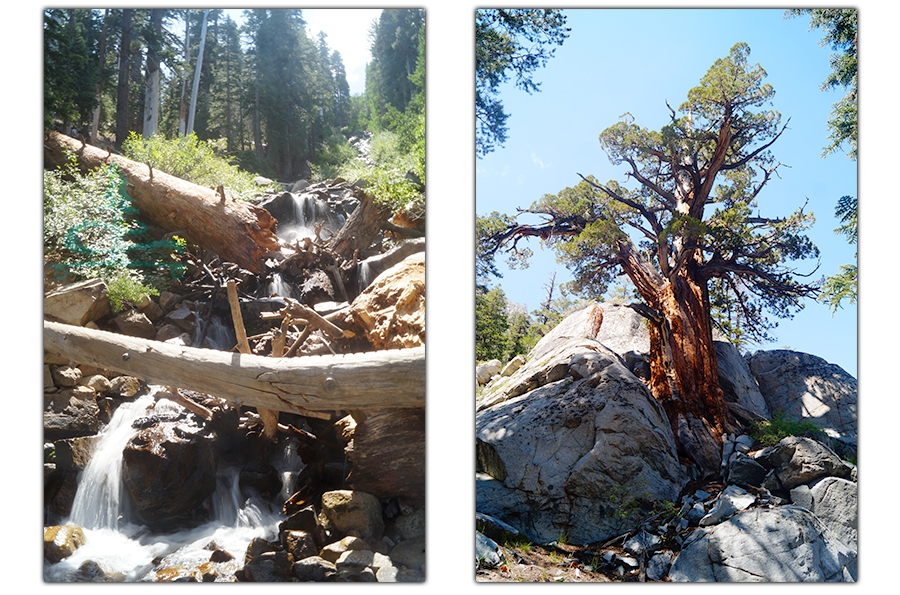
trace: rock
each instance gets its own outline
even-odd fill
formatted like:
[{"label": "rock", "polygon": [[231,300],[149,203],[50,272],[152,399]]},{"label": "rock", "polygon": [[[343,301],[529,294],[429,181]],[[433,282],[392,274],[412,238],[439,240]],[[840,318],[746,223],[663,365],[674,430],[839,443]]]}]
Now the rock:
[{"label": "rock", "polygon": [[239,483],[242,488],[252,488],[265,498],[270,498],[279,492],[281,488],[281,478],[277,470],[270,464],[260,461],[251,461],[242,468],[239,475]]},{"label": "rock", "polygon": [[703,527],[717,524],[730,517],[738,512],[745,510],[749,507],[756,501],[756,497],[737,486],[731,485],[726,487],[716,500],[714,505],[711,511],[699,521],[699,525]]},{"label": "rock", "polygon": [[253,183],[259,186],[269,186],[274,183],[271,179],[261,176],[257,176],[252,179]]},{"label": "rock", "polygon": [[284,582],[288,580],[292,574],[293,569],[289,556],[286,552],[265,552],[255,557],[243,567],[243,575],[245,580],[251,582]]},{"label": "rock", "polygon": [[157,333],[155,328],[147,316],[137,310],[129,309],[115,317],[113,321],[116,326],[122,334],[149,339],[155,339]]},{"label": "rock", "polygon": [[662,541],[659,536],[651,534],[644,530],[642,530],[629,539],[623,544],[623,548],[633,554],[638,556],[651,553],[661,546]]},{"label": "rock", "polygon": [[120,397],[127,398],[134,397],[144,392],[146,388],[139,379],[129,376],[118,376],[110,380],[110,386],[109,391]]},{"label": "rock", "polygon": [[79,326],[98,320],[110,312],[110,307],[107,285],[101,280],[97,278],[67,285],[55,291],[46,294],[44,298],[44,317],[49,320]]},{"label": "rock", "polygon": [[400,540],[404,540],[425,537],[426,519],[425,509],[421,508],[414,508],[406,514],[402,514],[393,520],[393,528]]},{"label": "rock", "polygon": [[359,537],[353,536],[346,536],[339,541],[326,545],[319,554],[322,558],[330,562],[335,562],[339,559],[341,555],[348,551],[356,549],[359,550],[367,550],[371,549],[370,544],[365,540]]},{"label": "rock", "polygon": [[291,574],[300,581],[307,582],[322,582],[327,580],[338,571],[333,563],[318,556],[312,556],[294,562],[291,568]]},{"label": "rock", "polygon": [[50,366],[50,371],[53,382],[57,387],[72,387],[77,386],[82,377],[82,372],[78,367],[68,366]]},{"label": "rock", "polygon": [[291,557],[292,561],[298,561],[318,554],[315,541],[312,534],[304,531],[283,531],[280,536],[281,544],[284,549]]},{"label": "rock", "polygon": [[[650,348],[649,331],[643,317],[632,309],[625,306],[608,303],[602,303],[598,306],[602,311],[602,323],[593,337],[612,351],[624,358],[629,354],[641,356],[649,354]],[[640,358],[634,358],[634,364],[638,362]]]},{"label": "rock", "polygon": [[99,431],[101,424],[99,408],[94,397],[94,391],[87,387],[76,387],[65,389],[55,393],[43,395],[45,405],[43,415],[44,438],[49,441],[95,434]]},{"label": "rock", "polygon": [[[158,421],[139,431],[128,443],[123,451],[122,478],[123,484],[141,518],[151,524],[164,526],[197,510],[201,503],[215,491],[217,458],[214,441],[215,436],[202,425],[191,425],[182,419]],[[198,419],[191,415],[185,415],[185,419]]]},{"label": "rock", "polygon": [[178,308],[168,313],[164,318],[164,323],[174,325],[193,336],[196,326],[197,320],[196,313],[185,304],[181,304]]},{"label": "rock", "polygon": [[426,561],[426,543],[424,537],[404,541],[396,545],[390,552],[390,557],[394,564],[403,566],[405,568],[418,571],[424,568]]},{"label": "rock", "polygon": [[502,482],[481,476],[476,477],[476,510],[517,527],[533,542],[549,542],[566,533],[571,544],[593,543],[621,533],[632,522],[624,512],[636,498],[675,501],[686,480],[676,453],[674,438],[664,410],[615,354],[595,340],[583,336],[600,312],[593,307],[574,313],[536,345],[523,368],[485,395],[476,414],[476,439],[484,444],[479,453],[479,468],[487,469],[485,453],[491,449],[505,472]]},{"label": "rock", "polygon": [[481,567],[492,568],[498,566],[502,561],[502,554],[498,544],[478,531],[476,531],[476,566]]},{"label": "rock", "polygon": [[95,393],[100,394],[108,392],[111,387],[110,381],[105,376],[98,374],[94,374],[89,376],[83,376],[79,382],[80,385],[86,386],[95,391]]},{"label": "rock", "polygon": [[304,279],[299,288],[300,294],[300,301],[305,304],[312,306],[320,302],[333,301],[335,292],[330,278],[325,272],[319,269],[315,269],[304,273]]},{"label": "rock", "polygon": [[322,511],[326,517],[341,535],[355,535],[364,539],[371,538],[379,540],[383,534],[384,528],[380,502],[378,498],[368,493],[354,490],[337,490],[324,493],[322,497]]},{"label": "rock", "polygon": [[670,568],[674,557],[674,553],[670,551],[665,551],[656,554],[651,557],[648,563],[646,571],[646,579],[653,581],[659,581],[666,577]]},{"label": "rock", "polygon": [[388,556],[369,550],[346,550],[334,563],[336,568],[340,571],[346,569],[353,570],[359,572],[366,568],[370,568],[376,572],[378,568],[394,566],[391,560]]},{"label": "rock", "polygon": [[143,295],[136,307],[152,322],[157,322],[163,317],[165,313],[163,309],[147,295]]},{"label": "rock", "polygon": [[351,304],[341,315],[342,320],[334,322],[346,331],[351,331],[368,342],[373,350],[395,349],[425,346],[425,254],[420,252],[411,255],[378,276]]},{"label": "rock", "polygon": [[485,384],[489,382],[492,377],[501,371],[501,363],[498,359],[493,359],[476,366],[476,382],[479,384]]},{"label": "rock", "polygon": [[857,433],[857,380],[839,367],[813,355],[787,350],[757,351],[750,357],[749,366],[771,411],[783,411],[790,419],[811,421],[823,429],[830,429],[843,436],[855,437]]},{"label": "rock", "polygon": [[519,354],[506,364],[500,372],[500,376],[510,376],[518,370],[526,362],[524,355]]},{"label": "rock", "polygon": [[769,468],[774,469],[783,489],[790,490],[801,484],[809,483],[822,477],[829,476],[849,478],[853,467],[846,463],[832,450],[811,438],[793,436],[782,439],[777,446],[765,448],[754,455],[756,461]]},{"label": "rock", "polygon": [[411,255],[425,251],[425,238],[416,238],[406,240],[382,254],[365,259],[357,265],[357,291],[361,293],[379,276],[385,271],[398,264]]},{"label": "rock", "polygon": [[754,509],[741,513],[706,531],[678,554],[669,573],[672,582],[837,582],[854,580],[848,568],[855,562],[855,552],[837,540],[819,519],[807,510],[794,506],[785,506],[772,509]]},{"label": "rock", "polygon": [[802,485],[790,491],[792,502],[809,510],[817,516],[834,534],[841,542],[856,552],[858,535],[858,500],[857,483],[837,477],[824,477],[814,482],[809,486]]},{"label": "rock", "polygon": [[94,452],[95,446],[97,439],[96,435],[57,440],[54,444],[55,448],[55,461],[59,470],[64,471],[78,472],[83,470],[89,461]]},{"label": "rock", "polygon": [[767,470],[749,456],[741,452],[737,452],[732,455],[729,463],[727,475],[727,483],[736,485],[745,488],[752,487],[761,487],[765,481]]},{"label": "rock", "polygon": [[85,537],[82,528],[75,525],[64,525],[60,526],[44,527],[44,558],[51,563],[57,563],[73,554],[75,550],[85,544]]},{"label": "rock", "polygon": [[742,408],[761,418],[769,419],[771,417],[769,407],[759,388],[747,362],[732,343],[725,341],[713,341],[717,356],[719,385],[723,390],[725,400],[730,403],[735,403]]}]

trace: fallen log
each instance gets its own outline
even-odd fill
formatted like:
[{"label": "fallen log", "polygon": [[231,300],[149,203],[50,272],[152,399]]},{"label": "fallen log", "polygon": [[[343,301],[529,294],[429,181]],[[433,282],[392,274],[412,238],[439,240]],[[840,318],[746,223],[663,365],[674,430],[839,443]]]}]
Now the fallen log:
[{"label": "fallen log", "polygon": [[275,232],[278,223],[267,210],[242,201],[224,199],[224,194],[214,189],[194,184],[154,169],[149,166],[106,151],[53,131],[47,131],[44,140],[44,158],[45,168],[66,164],[68,152],[74,154],[81,170],[86,171],[107,164],[115,164],[120,168],[127,182],[127,190],[135,207],[151,222],[169,232],[178,232],[191,242],[223,258],[255,273],[261,273],[266,253],[281,249]]},{"label": "fallen log", "polygon": [[309,356],[294,358],[274,358],[181,346],[48,321],[44,321],[44,351],[73,362],[114,370],[143,379],[151,383],[191,390],[219,397],[234,404],[301,414],[305,411],[367,410],[386,408],[425,408],[425,347],[340,355]]}]

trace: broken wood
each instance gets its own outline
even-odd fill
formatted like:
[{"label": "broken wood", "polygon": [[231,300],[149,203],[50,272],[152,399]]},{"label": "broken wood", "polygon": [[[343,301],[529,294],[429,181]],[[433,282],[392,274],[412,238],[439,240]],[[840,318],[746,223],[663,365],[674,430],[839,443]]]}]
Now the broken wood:
[{"label": "broken wood", "polygon": [[266,253],[281,249],[275,233],[277,222],[267,210],[242,201],[222,200],[223,194],[213,189],[191,183],[154,169],[149,166],[106,151],[53,131],[47,131],[44,140],[44,167],[49,168],[65,165],[69,153],[74,154],[82,171],[88,171],[109,163],[119,167],[127,182],[127,190],[135,207],[149,220],[166,231],[183,233],[189,241],[220,256],[224,260],[232,262],[255,273],[261,273]]},{"label": "broken wood", "polygon": [[338,254],[345,260],[349,260],[354,257],[355,252],[364,250],[369,247],[378,235],[391,214],[389,209],[378,204],[374,196],[365,193],[357,206],[342,228],[331,239],[328,245],[328,249]]},{"label": "broken wood", "polygon": [[274,358],[181,346],[48,321],[44,321],[44,351],[75,362],[113,370],[143,379],[151,383],[182,388],[216,396],[232,403],[300,414],[306,411],[364,410],[386,408],[425,408],[425,347],[339,355],[324,355],[293,358]]},{"label": "broken wood", "polygon": [[[248,355],[252,353],[246,333],[240,308],[236,285],[234,279],[228,279],[226,286],[226,290],[235,331],[237,339],[237,345],[240,353]],[[278,426],[278,412],[263,408],[258,407],[257,411],[263,422],[264,428],[263,435],[269,440],[273,440],[277,434]]]}]

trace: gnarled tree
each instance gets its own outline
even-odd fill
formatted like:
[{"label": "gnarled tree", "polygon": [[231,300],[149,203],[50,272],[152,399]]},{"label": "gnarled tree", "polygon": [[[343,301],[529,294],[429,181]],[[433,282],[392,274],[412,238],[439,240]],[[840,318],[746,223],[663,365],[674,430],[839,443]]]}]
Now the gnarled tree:
[{"label": "gnarled tree", "polygon": [[536,236],[553,248],[575,276],[575,286],[582,294],[598,297],[621,270],[629,276],[644,302],[632,306],[649,319],[651,346],[651,392],[666,408],[681,454],[694,461],[704,475],[718,473],[721,456],[721,435],[735,426],[719,385],[711,322],[709,284],[716,278],[728,283],[748,320],[760,322],[764,311],[786,318],[802,306],[801,298],[816,292],[815,286],[798,281],[799,276],[786,262],[817,257],[819,252],[803,233],[814,219],[802,210],[775,219],[756,216],[756,198],[780,165],[768,150],[786,129],[778,112],[767,108],[774,93],[761,66],[748,64],[749,46],[739,42],[727,57],[716,61],[677,112],[670,107],[670,122],[656,132],[635,125],[629,115],[600,134],[600,142],[614,165],[625,165],[628,182],[622,186],[613,180],[603,185],[591,176],[555,195],[547,195],[519,214],[539,215],[541,221],[534,225],[515,223],[493,235],[493,250],[517,251],[517,241]]}]

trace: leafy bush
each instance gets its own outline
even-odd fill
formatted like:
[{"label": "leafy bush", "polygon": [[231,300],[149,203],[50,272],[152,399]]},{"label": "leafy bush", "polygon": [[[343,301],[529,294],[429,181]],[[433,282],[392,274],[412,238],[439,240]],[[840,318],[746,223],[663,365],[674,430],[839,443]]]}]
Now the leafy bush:
[{"label": "leafy bush", "polygon": [[144,226],[132,216],[135,211],[121,190],[124,180],[115,166],[103,167],[86,174],[79,173],[73,158],[65,167],[44,172],[44,256],[57,270],[57,275],[63,277],[70,272],[77,278],[101,278],[107,285],[114,311],[121,311],[128,302],[136,302],[144,295],[156,295],[174,277],[181,274],[181,266],[173,256],[184,248],[174,241],[144,241]]},{"label": "leafy bush", "polygon": [[146,139],[132,131],[121,147],[123,152],[130,159],[147,164],[156,169],[193,183],[214,188],[222,184],[231,198],[247,200],[260,193],[262,189],[253,181],[254,175],[240,169],[219,155],[216,150],[216,143],[209,141],[201,141],[194,134],[169,140],[161,135],[155,135]]},{"label": "leafy bush", "polygon": [[784,438],[790,436],[803,436],[821,439],[824,435],[820,428],[810,421],[798,421],[788,418],[784,412],[775,412],[772,417],[772,421],[754,422],[751,425],[750,435],[764,446],[771,446],[777,444]]}]

